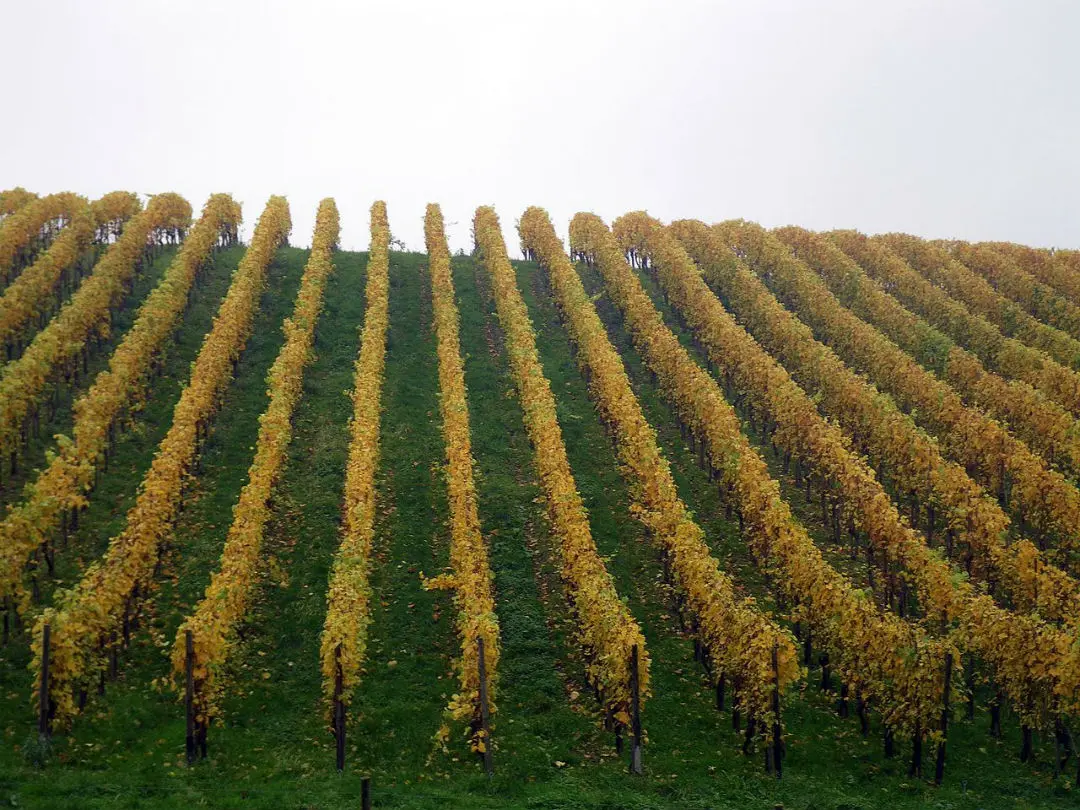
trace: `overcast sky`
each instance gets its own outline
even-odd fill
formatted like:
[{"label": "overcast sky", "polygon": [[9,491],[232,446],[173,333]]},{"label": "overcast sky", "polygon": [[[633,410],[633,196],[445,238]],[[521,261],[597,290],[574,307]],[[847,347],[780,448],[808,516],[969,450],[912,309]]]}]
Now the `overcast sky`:
[{"label": "overcast sky", "polygon": [[746,217],[765,224],[909,231],[923,236],[1007,239],[1041,245],[1080,246],[1080,3],[1073,0],[939,0],[935,2],[644,2],[640,0],[496,2],[382,2],[121,0],[0,0],[3,119],[0,125],[0,189],[18,185],[40,192],[70,189],[94,196],[118,188],[141,192],[180,191],[199,209],[210,191],[231,191],[243,204],[248,229],[271,192],[289,196],[296,244],[309,244],[317,199],[334,195],[343,214],[343,246],[364,250],[368,244],[367,209],[375,198],[387,199],[392,232],[413,249],[423,249],[422,220],[425,202],[441,202],[454,249],[468,247],[471,216],[477,204],[495,204],[516,255],[513,223],[530,203],[547,207],[562,235],[573,212],[591,209],[607,219],[643,207],[662,219]]}]

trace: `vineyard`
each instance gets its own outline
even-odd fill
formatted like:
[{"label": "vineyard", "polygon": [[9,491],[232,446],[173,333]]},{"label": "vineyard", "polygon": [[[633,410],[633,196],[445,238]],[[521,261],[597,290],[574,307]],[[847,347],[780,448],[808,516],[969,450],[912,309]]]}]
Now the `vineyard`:
[{"label": "vineyard", "polygon": [[[312,234],[295,233],[285,196],[250,211],[225,193],[190,202],[175,194],[40,195],[18,188],[0,192],[0,799],[18,807],[754,807],[771,808],[1074,807],[1080,782],[1080,267],[1077,251],[785,227],[771,230],[745,220],[664,222],[637,211],[608,222],[589,212],[555,223],[544,209],[471,211],[472,252],[450,253],[442,208],[405,212],[371,205],[368,252],[341,250],[342,217],[333,198],[319,203]],[[406,252],[391,233],[404,216],[423,223],[425,252]]]}]

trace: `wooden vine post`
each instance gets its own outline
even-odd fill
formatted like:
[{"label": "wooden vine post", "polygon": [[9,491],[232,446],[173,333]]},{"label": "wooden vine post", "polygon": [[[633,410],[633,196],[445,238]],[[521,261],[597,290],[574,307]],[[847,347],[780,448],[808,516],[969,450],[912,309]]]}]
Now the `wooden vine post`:
[{"label": "wooden vine post", "polygon": [[50,736],[49,713],[50,698],[49,691],[49,675],[50,653],[51,631],[50,624],[46,622],[43,627],[42,646],[42,661],[39,692],[39,707],[38,728],[39,738],[46,740]]},{"label": "wooden vine post", "polygon": [[[783,749],[780,710],[780,694],[778,656],[778,644],[774,644],[772,651],[771,658],[774,679],[772,697],[773,724],[772,728],[771,765],[777,779],[782,779],[782,767]],[[767,763],[770,761],[767,755]]]},{"label": "wooden vine post", "polygon": [[917,720],[915,725],[915,729],[913,735],[913,741],[912,758],[909,769],[909,777],[922,777],[922,729],[921,722]]},{"label": "wooden vine post", "polygon": [[186,757],[188,765],[192,765],[196,758],[196,743],[195,739],[196,727],[196,721],[194,709],[194,648],[192,631],[188,629],[185,633],[185,702],[186,724]]},{"label": "wooden vine post", "polygon": [[334,695],[333,716],[334,732],[336,740],[336,767],[339,772],[344,771],[346,734],[345,723],[345,707],[342,699],[343,689],[343,674],[340,660],[341,649],[339,645],[334,652],[336,661]]},{"label": "wooden vine post", "polygon": [[950,693],[953,663],[953,657],[951,653],[945,654],[943,705],[941,719],[941,730],[942,738],[938,745],[935,769],[935,784],[940,785],[943,779],[946,756],[946,749],[947,733],[950,709]]},{"label": "wooden vine post", "polygon": [[489,778],[493,775],[492,752],[492,742],[490,732],[490,714],[487,687],[487,677],[484,638],[478,636],[478,658],[479,692],[481,727],[483,738],[483,761],[486,774]]},{"label": "wooden vine post", "polygon": [[1020,762],[1028,762],[1034,758],[1033,737],[1033,730],[1031,726],[1024,722],[1021,727],[1022,737],[1022,747],[1020,757]]},{"label": "wooden vine post", "polygon": [[636,775],[643,774],[642,749],[642,731],[640,713],[639,651],[636,644],[632,646],[630,664],[631,730],[632,735],[631,758],[630,771]]}]

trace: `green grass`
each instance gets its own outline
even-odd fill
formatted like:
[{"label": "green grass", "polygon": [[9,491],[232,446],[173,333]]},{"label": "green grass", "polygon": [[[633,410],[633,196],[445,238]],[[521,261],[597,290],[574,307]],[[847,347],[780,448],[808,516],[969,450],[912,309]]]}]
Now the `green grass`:
[{"label": "green grass", "polygon": [[[361,776],[372,776],[376,807],[819,808],[1070,807],[1074,798],[1063,779],[1053,782],[1045,740],[1035,767],[1018,763],[1019,738],[1013,721],[1003,742],[988,738],[986,712],[954,724],[945,786],[906,779],[907,746],[891,761],[883,758],[879,726],[864,741],[855,719],[840,720],[813,674],[785,708],[789,749],[782,783],[765,775],[760,752],[744,758],[729,713],[720,713],[664,590],[657,553],[627,510],[627,488],[536,265],[517,263],[519,283],[537,328],[540,356],[555,393],[571,465],[591,518],[596,543],[632,613],[643,627],[653,663],[653,694],[644,707],[646,776],[633,778],[602,727],[591,690],[587,687],[524,429],[484,271],[465,256],[454,260],[482,526],[490,547],[503,645],[496,694],[494,779],[488,780],[455,723],[445,750],[436,738],[457,683],[452,664],[458,649],[449,593],[423,590],[420,577],[446,570],[448,535],[429,280],[423,255],[391,253],[390,328],[385,382],[373,586],[375,607],[366,672],[352,706],[345,774],[334,771],[334,742],[325,722],[318,654],[330,565],[337,548],[353,367],[363,315],[366,254],[337,253],[285,470],[277,488],[257,596],[228,673],[231,683],[221,722],[209,730],[209,758],[190,769],[184,765],[184,717],[177,695],[163,685],[176,626],[201,594],[215,565],[253,452],[258,416],[266,403],[264,376],[282,342],[280,322],[290,311],[307,251],[283,248],[274,263],[254,333],[218,417],[155,591],[130,649],[120,656],[120,677],[94,696],[69,735],[57,735],[46,767],[34,768],[22,750],[34,730],[25,635],[0,650],[0,806],[64,808],[190,807],[341,808],[358,806]],[[221,253],[218,270],[200,288],[165,370],[94,493],[77,537],[57,554],[58,578],[68,584],[118,529],[168,422],[182,383],[241,252]],[[605,296],[597,303],[683,494],[727,571],[768,610],[773,606],[735,524],[730,522]],[[815,509],[796,501],[796,510],[811,523]]]}]

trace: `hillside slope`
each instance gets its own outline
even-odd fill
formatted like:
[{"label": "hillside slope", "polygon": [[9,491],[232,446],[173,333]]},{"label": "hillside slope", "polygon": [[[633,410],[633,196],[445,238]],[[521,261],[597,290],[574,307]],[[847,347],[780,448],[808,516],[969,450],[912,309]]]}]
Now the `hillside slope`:
[{"label": "hillside slope", "polygon": [[[0,648],[0,803],[48,808],[193,807],[358,808],[362,773],[372,777],[376,807],[774,807],[801,808],[1070,807],[1075,798],[1061,780],[1051,785],[1053,741],[1041,740],[1035,767],[1018,763],[1019,731],[1007,721],[1004,740],[990,738],[986,711],[950,726],[948,775],[941,789],[907,778],[907,753],[885,760],[877,722],[864,740],[856,718],[839,719],[815,669],[786,711],[787,755],[782,783],[765,775],[760,751],[744,757],[728,711],[719,713],[661,582],[662,566],[627,510],[628,495],[611,444],[592,406],[541,271],[532,263],[515,263],[573,467],[599,549],[646,636],[653,662],[653,696],[645,706],[645,777],[632,777],[605,732],[576,651],[525,433],[484,271],[467,256],[453,259],[483,531],[489,541],[503,643],[492,781],[468,750],[463,728],[453,727],[444,748],[437,738],[455,681],[450,662],[457,651],[448,592],[424,590],[420,576],[442,574],[449,561],[430,283],[423,254],[391,253],[390,326],[384,391],[373,619],[366,674],[353,704],[346,772],[334,771],[334,742],[321,713],[318,649],[330,563],[337,544],[352,369],[362,322],[365,253],[337,252],[296,421],[290,459],[274,498],[275,517],[267,538],[265,578],[237,655],[223,724],[210,730],[209,759],[188,770],[184,763],[184,709],[174,693],[158,686],[169,672],[168,649],[182,618],[200,596],[216,563],[252,453],[258,418],[266,403],[264,377],[282,342],[281,321],[290,310],[308,252],[285,247],[276,257],[255,330],[218,418],[147,615],[103,695],[93,695],[70,735],[57,734],[47,767],[34,767],[35,731],[25,635]],[[228,280],[219,272],[199,290],[160,382],[119,446],[70,545],[57,554],[59,579],[68,584],[116,530],[170,417],[178,390]],[[600,296],[597,305],[673,469],[681,494],[707,532],[714,552],[746,590],[771,607],[752,558],[635,352],[609,301]],[[818,511],[786,478],[784,493],[814,536],[823,534]],[[235,266],[240,250],[220,253],[216,261]],[[600,290],[596,276],[582,271],[590,293]]]}]

